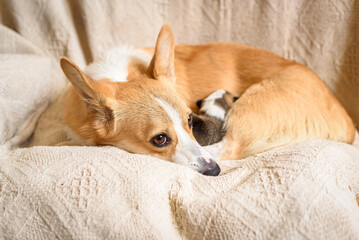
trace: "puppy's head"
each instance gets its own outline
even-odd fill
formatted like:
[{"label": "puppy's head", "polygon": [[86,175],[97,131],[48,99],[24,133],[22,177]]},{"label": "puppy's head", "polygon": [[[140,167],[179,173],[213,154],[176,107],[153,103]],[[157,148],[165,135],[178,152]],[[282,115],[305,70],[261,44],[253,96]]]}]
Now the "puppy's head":
[{"label": "puppy's head", "polygon": [[169,26],[164,26],[161,30],[156,45],[154,56],[147,70],[143,72],[137,71],[129,73],[127,82],[113,82],[108,79],[104,79],[97,81],[93,80],[72,62],[68,59],[62,58],[60,62],[64,73],[73,85],[73,89],[69,91],[65,105],[65,123],[87,143],[99,145],[112,145],[133,153],[145,154],[188,166],[197,171],[206,175],[216,176],[220,173],[220,169],[210,154],[203,149],[196,141],[192,133],[193,118],[190,110],[175,90],[174,55],[174,40],[172,32]]},{"label": "puppy's head", "polygon": [[221,89],[219,89],[210,94],[209,96],[204,99],[198,100],[196,103],[197,106],[201,115],[206,115],[212,117],[214,117],[220,120],[224,121],[226,115],[234,103],[239,97],[236,95],[225,90]]},{"label": "puppy's head", "polygon": [[193,133],[196,139],[202,147],[204,146],[216,143],[222,140],[224,136],[226,131],[223,127],[225,119],[225,117],[233,104],[238,98],[237,96],[227,91],[223,90],[217,90],[211,94],[206,98],[202,100],[198,100],[196,104],[199,109],[199,115],[194,115],[193,126]]}]

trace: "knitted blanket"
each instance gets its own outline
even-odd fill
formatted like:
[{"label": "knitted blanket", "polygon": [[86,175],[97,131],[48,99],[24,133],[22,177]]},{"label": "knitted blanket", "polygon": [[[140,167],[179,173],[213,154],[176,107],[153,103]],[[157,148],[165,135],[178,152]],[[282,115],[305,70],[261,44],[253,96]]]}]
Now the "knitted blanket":
[{"label": "knitted blanket", "polygon": [[[171,23],[178,43],[201,43],[220,40],[233,41],[265,48],[286,57],[308,65],[324,80],[346,108],[355,122],[359,124],[358,63],[359,52],[357,27],[359,7],[356,1],[333,2],[304,0],[300,1],[172,1],[153,1],[0,1],[0,239],[359,239],[359,209],[355,198],[359,196],[359,141],[352,145],[321,140],[313,140],[279,148],[240,160],[219,162],[223,172],[217,177],[204,176],[188,168],[148,156],[131,154],[114,147],[93,147],[75,146],[66,136],[61,117],[63,93],[67,83],[58,65],[58,58],[64,54],[83,67],[106,49],[121,44],[152,46],[162,23]],[[209,146],[208,150],[216,156],[217,146]]]}]

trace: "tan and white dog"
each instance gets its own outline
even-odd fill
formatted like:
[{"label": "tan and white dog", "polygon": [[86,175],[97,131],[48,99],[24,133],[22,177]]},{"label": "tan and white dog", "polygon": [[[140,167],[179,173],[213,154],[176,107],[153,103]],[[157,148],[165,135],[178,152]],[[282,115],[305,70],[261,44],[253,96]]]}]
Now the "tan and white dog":
[{"label": "tan and white dog", "polygon": [[61,67],[73,86],[67,94],[65,102],[64,119],[74,136],[86,145],[112,145],[133,153],[146,154],[188,166],[206,175],[218,175],[220,170],[213,158],[196,141],[192,133],[192,119],[191,112],[197,112],[196,100],[204,98],[217,89],[222,89],[241,95],[226,116],[225,122],[226,134],[223,140],[222,159],[238,159],[284,145],[310,139],[318,138],[353,143],[355,130],[352,121],[345,110],[324,84],[314,73],[304,66],[264,50],[238,44],[218,42],[201,45],[175,45],[172,30],[168,25],[164,25],[159,34],[155,48],[136,48],[122,47],[111,50],[91,64],[83,71],[67,58],[61,58]]}]

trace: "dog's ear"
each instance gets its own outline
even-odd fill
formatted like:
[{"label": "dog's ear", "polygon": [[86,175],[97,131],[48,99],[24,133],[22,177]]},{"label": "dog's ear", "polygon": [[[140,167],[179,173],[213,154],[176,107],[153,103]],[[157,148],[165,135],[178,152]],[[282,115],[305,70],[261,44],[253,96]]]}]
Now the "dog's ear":
[{"label": "dog's ear", "polygon": [[84,73],[79,67],[66,57],[62,57],[60,60],[60,64],[63,71],[74,87],[77,92],[81,95],[88,109],[89,110],[96,115],[96,123],[100,128],[110,126],[109,124],[112,124],[114,119],[114,114],[112,109],[109,104],[110,99],[107,99],[95,90],[99,83],[93,80]]},{"label": "dog's ear", "polygon": [[68,79],[72,84],[77,92],[86,99],[95,97],[96,93],[95,94],[94,88],[96,84],[96,82],[94,81],[85,74],[77,65],[67,58],[63,56],[60,60],[60,64],[62,69],[64,73]]},{"label": "dog's ear", "polygon": [[169,25],[163,25],[157,39],[154,55],[148,69],[148,73],[154,78],[158,80],[164,79],[174,81],[175,83],[174,57],[174,38],[172,30]]}]

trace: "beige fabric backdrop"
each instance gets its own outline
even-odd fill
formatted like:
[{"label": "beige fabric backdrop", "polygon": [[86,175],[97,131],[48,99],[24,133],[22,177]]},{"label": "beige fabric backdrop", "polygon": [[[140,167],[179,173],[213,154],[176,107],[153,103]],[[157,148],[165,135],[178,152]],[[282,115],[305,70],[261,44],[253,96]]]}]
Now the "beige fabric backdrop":
[{"label": "beige fabric backdrop", "polygon": [[61,98],[57,99],[41,117],[29,145],[51,145],[10,149],[31,133],[37,118],[50,101],[57,97],[67,82],[58,67],[58,58],[64,54],[83,66],[110,47],[122,44],[153,46],[162,23],[171,23],[178,43],[199,43],[222,40],[239,42],[264,48],[306,64],[319,74],[334,91],[347,108],[352,117],[359,123],[358,94],[358,28],[359,16],[358,1],[314,1],[310,0],[294,1],[208,1],[204,0],[170,1],[166,0],[148,1],[131,0],[113,1],[50,1],[44,0],[0,1],[0,129],[4,131],[0,136],[0,239],[243,239],[359,239],[359,209],[355,199],[359,194],[359,149],[346,144],[324,141],[310,141],[277,149],[241,160],[219,162],[223,170],[219,177],[207,177],[182,166],[147,156],[131,154],[114,147],[90,147],[68,146],[56,147],[52,145],[71,145],[66,140],[61,123]]},{"label": "beige fabric backdrop", "polygon": [[324,80],[343,104],[356,123],[359,124],[359,1],[352,0],[339,1],[331,0],[303,0],[293,1],[271,0],[231,1],[220,0],[214,1],[199,0],[171,1],[166,0],[150,1],[133,0],[123,1],[45,1],[41,0],[25,1],[10,1],[2,0],[0,4],[0,34],[8,36],[0,38],[0,52],[28,52],[47,55],[57,60],[59,56],[66,55],[83,66],[105,50],[113,46],[124,44],[139,46],[153,46],[158,32],[162,24],[167,23],[172,25],[177,43],[197,44],[212,41],[233,41],[264,48],[275,52],[280,55],[308,65],[312,69]]}]

